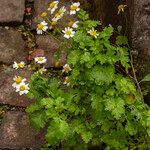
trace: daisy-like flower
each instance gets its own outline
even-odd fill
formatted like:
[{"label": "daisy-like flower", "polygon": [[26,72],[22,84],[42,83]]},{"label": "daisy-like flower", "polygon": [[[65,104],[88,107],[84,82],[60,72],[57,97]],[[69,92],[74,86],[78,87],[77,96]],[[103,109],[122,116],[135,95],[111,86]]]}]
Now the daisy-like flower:
[{"label": "daisy-like flower", "polygon": [[29,91],[29,89],[28,84],[26,84],[23,82],[19,84],[16,88],[16,92],[19,92],[19,95],[27,94]]},{"label": "daisy-like flower", "polygon": [[46,63],[47,59],[44,57],[35,57],[34,59],[36,63],[41,64],[42,64]]},{"label": "daisy-like flower", "polygon": [[41,12],[41,17],[46,17],[47,15],[46,11],[45,13],[44,11],[42,14]]},{"label": "daisy-like flower", "polygon": [[53,16],[55,17],[51,19],[53,20],[51,21],[56,22],[61,19],[66,11],[66,8],[64,6],[60,8],[58,12]]},{"label": "daisy-like flower", "polygon": [[61,31],[64,33],[64,37],[68,39],[74,36],[75,32],[74,30],[73,32],[73,29],[69,27],[66,27],[68,28],[64,28],[66,29]]},{"label": "daisy-like flower", "polygon": [[53,26],[57,25],[57,21],[52,21],[51,24]]},{"label": "daisy-like flower", "polygon": [[52,15],[57,8],[58,8],[58,3],[60,2],[56,1],[53,1],[53,2],[49,4],[49,5],[48,11],[52,11],[51,12]]},{"label": "daisy-like flower", "polygon": [[65,77],[65,79],[63,83],[65,85],[69,86],[70,85],[70,81],[69,77]]},{"label": "daisy-like flower", "polygon": [[96,38],[97,38],[99,34],[97,33],[97,29],[96,31],[93,27],[92,29],[87,32],[90,34],[90,35],[95,37]]},{"label": "daisy-like flower", "polygon": [[63,67],[62,73],[63,72],[64,73],[68,73],[72,70],[68,64],[65,64]]},{"label": "daisy-like flower", "polygon": [[124,8],[128,5],[124,5],[122,4],[118,6],[118,13],[119,15],[121,11],[124,12]]},{"label": "daisy-like flower", "polygon": [[66,11],[66,8],[63,6],[59,9],[58,14],[62,17]]},{"label": "daisy-like flower", "polygon": [[23,68],[25,67],[25,64],[22,60],[20,63],[14,62],[13,67],[14,69]]},{"label": "daisy-like flower", "polygon": [[77,28],[79,26],[77,25],[79,21],[70,21],[68,24],[69,27],[73,28]]},{"label": "daisy-like flower", "polygon": [[44,30],[44,33],[48,28],[48,23],[47,23],[44,21],[41,22],[41,23],[37,25],[37,34],[42,34]]},{"label": "daisy-like flower", "polygon": [[75,2],[77,3],[73,3],[70,7],[70,15],[75,14],[76,14],[76,12],[80,10],[79,5],[80,7],[80,2]]},{"label": "daisy-like flower", "polygon": [[15,82],[11,85],[15,88],[20,84],[25,82],[26,81],[25,77],[23,80],[23,78],[19,76],[15,76],[13,79]]}]

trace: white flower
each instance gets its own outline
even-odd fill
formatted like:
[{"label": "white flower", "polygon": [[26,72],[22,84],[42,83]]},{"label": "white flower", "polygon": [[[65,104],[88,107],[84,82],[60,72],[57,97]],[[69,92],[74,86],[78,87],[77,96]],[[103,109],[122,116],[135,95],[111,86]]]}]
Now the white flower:
[{"label": "white flower", "polygon": [[59,9],[58,14],[62,17],[66,11],[66,8],[64,6]]},{"label": "white flower", "polygon": [[16,92],[19,92],[19,95],[27,94],[29,91],[29,89],[28,84],[26,84],[23,82],[21,83],[17,86],[16,87]]},{"label": "white flower", "polygon": [[71,71],[72,70],[68,64],[65,64],[63,67],[63,68],[62,72],[65,73],[67,73]]},{"label": "white flower", "polygon": [[74,23],[74,21],[70,21],[68,24],[69,27],[74,28],[78,28],[78,25],[77,25],[79,21],[75,21]]},{"label": "white flower", "polygon": [[41,22],[41,23],[37,25],[37,34],[42,34],[44,30],[44,33],[48,28],[47,24],[48,25],[49,24],[44,21]]},{"label": "white flower", "polygon": [[77,3],[73,3],[70,7],[70,15],[75,14],[76,14],[76,12],[80,10],[79,5],[80,7],[80,2],[75,2]]},{"label": "white flower", "polygon": [[70,84],[70,82],[69,77],[65,77],[65,79],[63,83],[65,85],[69,86]]},{"label": "white flower", "polygon": [[56,22],[61,19],[66,11],[66,8],[64,6],[60,8],[58,12],[53,16],[55,17],[51,19],[53,20],[51,21]]},{"label": "white flower", "polygon": [[26,81],[25,77],[23,80],[23,78],[19,76],[15,76],[13,79],[15,82],[11,85],[15,88],[20,84],[25,82]]},{"label": "white flower", "polygon": [[46,63],[47,59],[44,57],[35,57],[34,59],[36,63],[37,63],[41,64]]},{"label": "white flower", "polygon": [[99,34],[97,33],[97,29],[96,31],[93,27],[92,29],[87,32],[90,34],[90,35],[95,37],[96,39]]},{"label": "white flower", "polygon": [[53,1],[53,2],[49,4],[49,5],[48,11],[52,11],[51,12],[52,15],[57,8],[58,8],[58,3],[60,2],[56,1]]},{"label": "white flower", "polygon": [[24,68],[25,64],[22,60],[20,63],[14,62],[13,67],[14,69],[23,68]]},{"label": "white flower", "polygon": [[64,37],[68,39],[74,36],[75,32],[74,30],[73,32],[73,29],[69,27],[68,28],[64,28],[66,29],[61,31],[64,33]]}]

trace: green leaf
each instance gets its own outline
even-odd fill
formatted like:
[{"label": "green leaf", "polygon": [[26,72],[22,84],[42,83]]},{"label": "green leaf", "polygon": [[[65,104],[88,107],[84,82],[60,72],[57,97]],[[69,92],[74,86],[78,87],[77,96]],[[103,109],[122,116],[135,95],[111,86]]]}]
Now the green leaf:
[{"label": "green leaf", "polygon": [[42,98],[44,99],[40,100],[39,105],[46,108],[51,108],[53,106],[54,102],[53,103],[54,99],[50,98]]},{"label": "green leaf", "polygon": [[113,114],[115,118],[118,119],[122,117],[122,116],[125,112],[125,107],[124,109],[125,104],[124,100],[123,100],[120,98],[109,98],[111,99],[107,99],[106,102],[106,108],[105,109],[112,112],[112,116]]},{"label": "green leaf", "polygon": [[33,113],[35,111],[39,110],[41,108],[36,104],[32,104],[30,105],[26,108],[26,112],[29,113]]},{"label": "green leaf", "polygon": [[114,71],[115,71],[113,66],[107,66],[109,67],[101,66],[98,66],[94,67],[91,71],[90,76],[90,80],[95,81],[96,84],[98,85],[109,84],[113,81],[114,77]]},{"label": "green leaf", "polygon": [[120,33],[122,29],[122,26],[118,26],[117,29],[118,32]]},{"label": "green leaf", "polygon": [[132,122],[128,121],[125,127],[125,129],[131,136],[136,135],[137,131],[138,133],[137,129],[137,125],[135,124],[134,126],[134,122]]},{"label": "green leaf", "polygon": [[83,21],[88,19],[89,17],[90,16],[86,13],[87,12],[81,9],[79,12],[78,16],[82,21],[83,19]]},{"label": "green leaf", "polygon": [[128,44],[128,40],[126,36],[117,36],[116,40],[116,44],[119,45],[124,45]]},{"label": "green leaf", "polygon": [[111,36],[113,34],[114,28],[111,26],[107,27],[106,26],[100,34],[99,33],[100,38],[107,39],[108,40]]},{"label": "green leaf", "polygon": [[77,62],[78,64],[78,62],[80,58],[81,52],[77,50],[72,51],[69,55],[67,60],[69,65],[70,64],[75,65]]},{"label": "green leaf", "polygon": [[59,141],[61,141],[65,140],[69,137],[70,131],[68,124],[66,121],[62,120],[59,118],[54,118],[53,122],[52,120],[48,128],[46,136],[46,139],[50,145],[55,145],[59,143]]},{"label": "green leaf", "polygon": [[82,138],[85,143],[88,143],[92,138],[92,133],[90,132],[85,132],[81,133]]},{"label": "green leaf", "polygon": [[150,81],[150,74],[146,75],[141,81],[142,82],[146,81]]},{"label": "green leaf", "polygon": [[146,130],[149,137],[150,137],[150,128],[149,128]]},{"label": "green leaf", "polygon": [[92,20],[88,20],[84,22],[85,27],[87,27],[89,29],[93,27],[97,27],[97,26],[102,24],[98,21]]},{"label": "green leaf", "polygon": [[44,127],[46,123],[46,116],[44,112],[41,112],[37,111],[39,112],[34,112],[34,113],[30,115],[30,120],[33,127],[38,130]]}]

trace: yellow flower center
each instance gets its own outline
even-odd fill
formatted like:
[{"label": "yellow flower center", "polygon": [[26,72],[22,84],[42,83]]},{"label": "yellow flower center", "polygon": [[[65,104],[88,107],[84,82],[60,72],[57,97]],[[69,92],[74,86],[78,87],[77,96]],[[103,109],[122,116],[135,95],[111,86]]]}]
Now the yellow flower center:
[{"label": "yellow flower center", "polygon": [[41,17],[46,17],[47,15],[46,11],[45,13],[44,11],[41,15]]},{"label": "yellow flower center", "polygon": [[25,90],[25,86],[23,85],[21,85],[19,89],[21,90],[19,91],[24,91]]},{"label": "yellow flower center", "polygon": [[66,31],[67,36],[68,35],[71,35],[71,31],[67,30],[69,31]]},{"label": "yellow flower center", "polygon": [[70,21],[68,24],[69,27],[72,27],[74,23],[73,21]]},{"label": "yellow flower center", "polygon": [[63,10],[61,9],[59,9],[58,13],[59,15],[63,13]]},{"label": "yellow flower center", "polygon": [[73,10],[74,12],[77,8],[77,6],[73,5],[71,7],[72,12]]},{"label": "yellow flower center", "polygon": [[39,29],[37,30],[42,30],[44,26],[42,24],[38,24],[37,28]]},{"label": "yellow flower center", "polygon": [[56,21],[52,21],[51,24],[53,26],[57,25],[57,22]]},{"label": "yellow flower center", "polygon": [[70,78],[66,77],[64,82],[65,82],[69,83],[69,79]]},{"label": "yellow flower center", "polygon": [[70,68],[69,67],[65,67],[64,70],[66,73],[70,71]]},{"label": "yellow flower center", "polygon": [[20,66],[20,68],[23,67],[23,64],[19,63],[17,64],[19,68]]},{"label": "yellow flower center", "polygon": [[39,56],[38,61],[42,61],[43,59],[44,58],[40,57]]},{"label": "yellow flower center", "polygon": [[59,15],[57,12],[54,17],[57,18]]},{"label": "yellow flower center", "polygon": [[52,2],[49,6],[51,9],[55,7],[55,2]]},{"label": "yellow flower center", "polygon": [[95,36],[97,35],[95,34],[97,34],[95,30],[94,30],[90,32],[90,35]]},{"label": "yellow flower center", "polygon": [[19,75],[15,80],[16,84],[18,84],[22,82],[22,79]]},{"label": "yellow flower center", "polygon": [[124,8],[128,5],[124,5],[122,4],[118,6],[118,13],[122,12],[120,11],[124,12]]}]

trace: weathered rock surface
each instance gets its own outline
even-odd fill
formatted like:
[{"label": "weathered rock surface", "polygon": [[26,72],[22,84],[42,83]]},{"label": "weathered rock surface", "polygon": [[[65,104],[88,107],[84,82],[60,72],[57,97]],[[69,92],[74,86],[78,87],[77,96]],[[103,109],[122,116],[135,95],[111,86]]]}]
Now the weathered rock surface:
[{"label": "weathered rock surface", "polygon": [[132,47],[134,51],[134,64],[138,74],[139,78],[142,78],[144,74],[145,75],[149,73],[150,73],[150,60],[149,62],[150,54],[150,17],[150,0],[144,0],[140,1],[138,0],[134,0],[134,12],[132,12],[133,17],[132,28],[131,27],[132,33]]},{"label": "weathered rock surface", "polygon": [[[39,49],[42,49],[37,51],[36,50],[33,54],[33,56],[35,55],[36,57],[43,53],[44,55],[47,59],[48,60],[46,66],[49,67],[55,67],[55,61],[56,61],[54,57],[55,52],[57,51],[60,45],[60,41],[56,40],[53,36],[47,35],[37,35],[36,38],[36,43]],[[61,65],[64,65],[66,62],[66,55],[63,50],[60,56],[60,61]],[[41,51],[44,50],[44,52]],[[36,54],[34,53],[37,52]]]},{"label": "weathered rock surface", "polygon": [[49,35],[37,35],[36,37],[36,41],[38,48],[43,49],[49,51],[55,52],[59,47],[60,45],[60,41],[56,40],[53,36]]},{"label": "weathered rock surface", "polygon": [[27,53],[26,49],[25,48],[25,43],[22,38],[20,32],[14,30],[10,30],[0,29],[0,62],[10,64],[14,62],[15,61],[25,61],[25,60]]},{"label": "weathered rock surface", "polygon": [[40,139],[36,132],[32,129],[30,125],[28,116],[23,112],[16,111],[10,111],[5,114],[0,127],[0,149],[13,149],[15,150],[25,148],[31,148],[34,150],[40,149],[40,148],[42,144],[42,139]]},{"label": "weathered rock surface", "polygon": [[11,105],[18,106],[26,107],[31,102],[33,101],[28,99],[27,98],[25,95],[20,96],[19,93],[16,93],[14,87],[13,89],[12,85],[14,82],[13,78],[18,75],[22,77],[27,79],[27,80],[26,84],[30,79],[31,73],[32,72],[26,69],[20,70],[15,70],[11,68],[3,68],[1,72],[0,73],[0,104],[7,104]]},{"label": "weathered rock surface", "polygon": [[0,24],[4,23],[17,22],[22,22],[24,17],[25,4],[25,0],[0,0],[0,7],[1,5],[0,14]]}]

